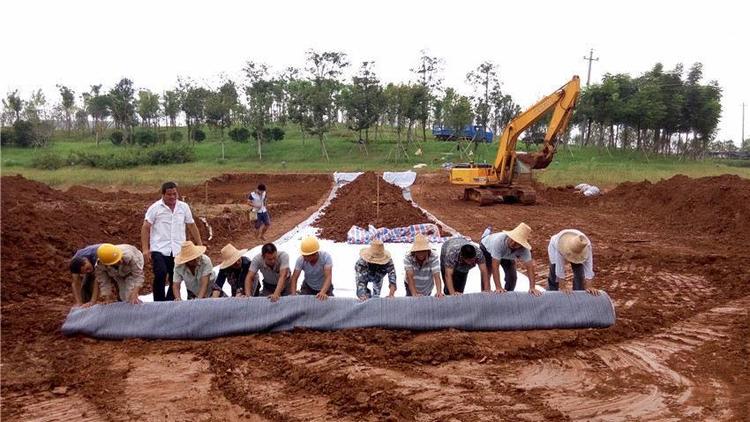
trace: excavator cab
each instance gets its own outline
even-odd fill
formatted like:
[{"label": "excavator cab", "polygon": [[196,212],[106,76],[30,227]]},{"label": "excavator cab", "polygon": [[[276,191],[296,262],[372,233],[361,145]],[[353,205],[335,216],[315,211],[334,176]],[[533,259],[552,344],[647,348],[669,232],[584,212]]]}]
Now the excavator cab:
[{"label": "excavator cab", "polygon": [[[536,203],[536,195],[532,185],[532,170],[547,168],[552,161],[556,150],[557,136],[566,130],[580,92],[580,78],[576,75],[570,81],[554,92],[541,100],[509,122],[500,136],[497,155],[494,164],[483,164],[469,163],[457,164],[450,170],[450,180],[452,184],[466,186],[461,199],[475,201],[482,205],[488,205],[500,202],[510,203],[517,202],[528,205]],[[517,152],[515,149],[519,136],[527,129],[551,110],[552,116],[540,151],[532,153]]]}]

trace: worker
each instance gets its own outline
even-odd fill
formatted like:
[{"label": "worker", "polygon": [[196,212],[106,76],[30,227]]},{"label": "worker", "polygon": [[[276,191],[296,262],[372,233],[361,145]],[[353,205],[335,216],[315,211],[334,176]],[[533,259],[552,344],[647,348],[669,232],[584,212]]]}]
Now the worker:
[{"label": "worker", "polygon": [[191,241],[184,241],[179,253],[175,258],[174,279],[172,285],[174,300],[181,301],[180,290],[180,285],[184,280],[187,291],[187,300],[206,298],[210,296],[218,297],[221,289],[215,288],[215,278],[213,272],[213,266],[210,258],[205,254],[206,246],[197,246]]},{"label": "worker", "polygon": [[417,234],[408,254],[404,258],[406,296],[430,296],[432,292],[433,287],[435,287],[437,297],[443,297],[444,295],[441,289],[441,283],[440,266],[438,256],[430,247],[428,239],[424,234]]},{"label": "worker", "polygon": [[254,225],[256,232],[256,237],[263,241],[266,241],[264,236],[267,230],[271,225],[270,215],[267,209],[267,189],[265,184],[259,184],[256,189],[248,195],[248,201],[251,207],[251,214],[254,215]]},{"label": "worker", "polygon": [[[290,272],[289,267],[289,256],[287,252],[277,250],[276,246],[272,243],[267,243],[262,246],[261,253],[252,258],[250,267],[245,279],[245,287],[246,291],[251,291],[260,290],[259,294],[269,298],[272,302],[276,302],[282,296],[288,296],[291,292],[291,285],[288,281]],[[260,284],[257,275],[259,271],[263,277],[263,286],[261,291]]]},{"label": "worker", "polygon": [[[389,252],[385,250],[383,242],[375,238],[367,248],[360,249],[360,258],[356,261],[355,266],[356,293],[358,298],[363,301],[375,297],[380,297],[383,279],[387,274],[389,283],[389,297],[393,297],[396,291],[396,273],[394,265]],[[372,283],[372,292],[367,286]]]},{"label": "worker", "polygon": [[246,257],[247,249],[239,250],[231,244],[227,244],[221,250],[221,261],[218,274],[215,283],[219,289],[223,289],[225,282],[229,283],[232,297],[245,295],[245,288],[244,281],[250,266],[250,258]]},{"label": "worker", "polygon": [[[140,304],[139,291],[144,281],[144,275],[143,271],[144,261],[143,255],[135,246],[124,244],[115,245],[104,242],[97,250],[97,262],[95,270],[96,281],[100,284],[99,288],[102,295],[108,302],[112,295],[113,284],[117,286],[119,300],[132,304]],[[96,303],[99,297],[93,297],[89,303]],[[98,293],[94,290],[94,296]]]},{"label": "worker", "polygon": [[320,247],[318,239],[312,236],[308,236],[302,239],[300,247],[301,256],[296,261],[294,270],[291,277],[291,294],[295,296],[298,278],[304,271],[304,279],[299,294],[304,295],[315,295],[320,300],[326,300],[329,296],[333,296],[332,275],[332,258],[330,254],[324,251],[320,251]]},{"label": "worker", "polygon": [[463,294],[467,279],[468,273],[474,266],[478,266],[480,271],[481,279],[481,291],[489,291],[489,282],[487,270],[485,264],[484,257],[479,246],[470,240],[460,236],[449,238],[441,247],[440,262],[440,269],[445,285],[443,290],[446,295],[458,295]]},{"label": "worker", "polygon": [[[490,272],[494,281],[496,292],[515,291],[517,277],[516,260],[520,259],[524,266],[529,279],[529,293],[535,296],[541,295],[535,284],[535,277],[534,264],[531,253],[531,246],[528,240],[532,230],[527,224],[521,223],[511,231],[504,231],[491,234],[481,239],[481,246],[488,272]],[[505,286],[501,286],[499,271],[501,266],[505,275]]]},{"label": "worker", "polygon": [[71,286],[75,303],[74,306],[81,306],[85,304],[87,307],[92,305],[91,301],[95,288],[98,294],[98,285],[96,282],[94,272],[97,261],[97,251],[101,244],[93,244],[78,250],[71,259],[69,268],[72,276]]},{"label": "worker", "polygon": [[168,288],[165,296],[165,286],[169,286],[169,280],[174,281],[174,258],[180,251],[182,244],[186,239],[186,227],[189,231],[196,245],[202,245],[200,234],[196,225],[189,205],[178,199],[178,192],[176,182],[166,182],[161,187],[162,198],[151,205],[146,212],[144,222],[141,229],[141,241],[145,262],[151,261],[154,275],[153,284],[153,296],[155,301],[173,300],[173,290]]},{"label": "worker", "polygon": [[565,229],[554,235],[550,239],[548,250],[550,265],[548,280],[548,289],[552,291],[561,290],[570,294],[570,288],[565,278],[565,265],[570,262],[573,273],[573,290],[584,290],[593,295],[598,295],[599,291],[591,286],[594,277],[593,266],[593,256],[591,243],[587,236],[579,230],[571,229]]}]

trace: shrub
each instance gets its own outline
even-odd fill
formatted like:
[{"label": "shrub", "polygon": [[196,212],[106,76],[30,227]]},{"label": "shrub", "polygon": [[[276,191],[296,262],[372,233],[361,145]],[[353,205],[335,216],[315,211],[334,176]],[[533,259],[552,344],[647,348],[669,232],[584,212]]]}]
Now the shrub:
[{"label": "shrub", "polygon": [[271,129],[270,134],[271,134],[270,139],[277,141],[282,140],[283,140],[285,135],[285,131],[281,128],[277,127],[275,127]]},{"label": "shrub", "polygon": [[158,142],[162,144],[166,143],[167,138],[167,134],[164,132],[159,132],[158,135]]},{"label": "shrub", "polygon": [[229,137],[234,141],[243,143],[248,141],[250,137],[250,132],[247,128],[243,127],[238,127],[231,129],[228,133]]},{"label": "shrub", "polygon": [[89,153],[81,151],[75,153],[75,157],[71,160],[77,164],[91,167],[107,169],[119,169],[139,166],[140,165],[153,165],[176,164],[190,162],[195,160],[195,156],[193,148],[188,145],[181,145],[167,144],[155,146],[151,148],[130,148],[117,153],[104,154],[96,153]]},{"label": "shrub", "polygon": [[158,136],[156,132],[146,129],[138,129],[134,134],[134,139],[135,143],[141,146],[151,146],[156,144],[158,140]]},{"label": "shrub", "polygon": [[0,133],[0,145],[5,146],[15,145],[15,135],[14,131],[12,127],[3,127]]},{"label": "shrub", "polygon": [[14,135],[13,137],[15,144],[20,147],[30,147],[34,145],[34,126],[31,122],[23,120],[19,120],[14,123],[13,128]]},{"label": "shrub", "polygon": [[35,155],[32,159],[31,164],[33,168],[49,170],[56,170],[69,164],[67,161],[58,155],[50,151],[45,151],[40,154]]},{"label": "shrub", "polygon": [[182,132],[176,131],[174,131],[170,133],[170,140],[173,142],[180,142],[183,140],[183,136]]},{"label": "shrub", "polygon": [[201,142],[206,139],[206,135],[204,131],[200,129],[195,129],[192,134],[193,140],[197,142]]},{"label": "shrub", "polygon": [[122,131],[117,130],[111,133],[109,138],[112,143],[112,144],[117,146],[122,145],[124,139],[124,135]]}]

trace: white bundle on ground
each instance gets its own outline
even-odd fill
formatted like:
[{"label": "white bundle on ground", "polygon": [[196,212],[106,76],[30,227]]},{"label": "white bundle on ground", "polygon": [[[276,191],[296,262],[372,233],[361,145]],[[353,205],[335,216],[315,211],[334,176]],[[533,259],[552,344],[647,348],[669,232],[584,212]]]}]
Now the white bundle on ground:
[{"label": "white bundle on ground", "polygon": [[601,193],[600,189],[596,186],[583,183],[575,186],[575,190],[580,191],[583,195],[588,197],[593,196],[597,196],[601,194]]},{"label": "white bundle on ground", "polygon": [[298,328],[329,330],[376,327],[390,329],[422,330],[455,329],[478,331],[583,328],[605,328],[614,325],[615,313],[611,300],[605,292],[597,297],[584,292],[574,292],[569,295],[559,292],[548,292],[537,298],[525,292],[509,292],[504,294],[483,293],[446,297],[377,298],[361,302],[354,299],[336,298],[320,301],[313,296],[282,297],[278,303],[272,303],[266,298],[240,298],[206,299],[176,302],[155,302],[136,305],[118,303],[71,310],[62,328],[64,335],[82,335],[106,339],[142,338],[155,339],[203,339],[257,332],[286,331]]}]

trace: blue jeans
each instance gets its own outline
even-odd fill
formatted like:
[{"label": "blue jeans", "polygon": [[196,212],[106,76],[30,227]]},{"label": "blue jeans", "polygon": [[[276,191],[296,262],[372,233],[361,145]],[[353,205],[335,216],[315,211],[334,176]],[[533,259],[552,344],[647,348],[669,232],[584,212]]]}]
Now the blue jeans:
[{"label": "blue jeans", "polygon": [[166,281],[168,276],[171,284],[174,278],[174,258],[172,255],[166,256],[159,252],[153,252],[152,250],[151,254],[154,277],[152,286],[153,292],[153,301],[167,301],[174,300],[173,289],[169,285],[165,294]]},{"label": "blue jeans", "polygon": [[[579,264],[571,263],[571,267],[574,275],[573,280],[573,290],[584,290],[584,271],[583,264]],[[556,264],[550,264],[550,271],[548,277],[548,290],[555,291],[559,290],[559,285],[555,271]]]}]

